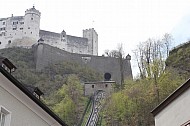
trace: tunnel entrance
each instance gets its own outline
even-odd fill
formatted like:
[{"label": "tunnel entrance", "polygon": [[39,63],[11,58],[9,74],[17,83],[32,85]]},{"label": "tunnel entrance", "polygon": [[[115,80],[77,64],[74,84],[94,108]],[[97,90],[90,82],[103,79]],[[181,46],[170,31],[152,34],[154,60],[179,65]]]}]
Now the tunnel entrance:
[{"label": "tunnel entrance", "polygon": [[111,74],[109,73],[105,73],[104,76],[104,80],[106,81],[110,81],[111,79]]}]

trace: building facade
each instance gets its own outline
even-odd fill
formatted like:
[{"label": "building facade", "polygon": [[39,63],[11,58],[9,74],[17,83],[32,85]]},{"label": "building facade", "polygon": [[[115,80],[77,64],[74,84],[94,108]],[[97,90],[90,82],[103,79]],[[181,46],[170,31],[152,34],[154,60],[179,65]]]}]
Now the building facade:
[{"label": "building facade", "polygon": [[98,55],[98,35],[94,28],[83,30],[83,37],[78,37],[70,35],[67,35],[64,29],[61,33],[57,33],[44,30],[40,30],[40,21],[41,13],[33,7],[34,8],[27,9],[24,16],[13,16],[6,18],[0,18],[0,49],[5,48],[16,46],[19,46],[27,48],[31,48],[32,45],[37,43],[39,39],[40,40],[44,40],[42,41],[47,44],[58,48],[72,53],[86,54],[93,55]]},{"label": "building facade", "polygon": [[189,114],[190,108],[189,109],[190,102],[190,79],[182,85],[170,95],[159,105],[152,111],[153,116],[154,114],[155,120],[155,126],[190,126],[190,112]]},{"label": "building facade", "polygon": [[0,126],[68,126],[56,115],[45,105],[44,105],[36,95],[32,93],[22,84],[11,75],[11,72],[15,67],[10,64],[9,61],[4,58],[0,62],[1,66],[0,67]]},{"label": "building facade", "polygon": [[113,93],[113,85],[117,82],[113,81],[101,81],[97,82],[85,82],[84,85],[84,95],[87,96],[91,96],[98,91],[102,91],[105,92],[106,95],[111,95],[109,94]]}]

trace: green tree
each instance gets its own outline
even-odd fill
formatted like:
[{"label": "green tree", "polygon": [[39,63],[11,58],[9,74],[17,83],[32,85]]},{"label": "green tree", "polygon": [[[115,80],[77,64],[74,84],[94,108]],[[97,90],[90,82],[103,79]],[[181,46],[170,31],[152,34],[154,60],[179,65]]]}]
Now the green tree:
[{"label": "green tree", "polygon": [[75,125],[79,122],[81,115],[81,106],[84,106],[86,100],[83,95],[83,88],[80,82],[78,77],[75,75],[70,75],[66,80],[65,84],[63,84],[62,88],[60,88],[57,92],[54,97],[55,98],[54,100],[56,104],[53,106],[53,110],[69,125]]},{"label": "green tree", "polygon": [[[125,88],[119,92],[113,93],[111,97],[107,100],[105,110],[104,109],[105,119],[108,125],[117,125],[117,124],[121,126],[149,126],[154,124],[154,119],[150,111],[159,104],[157,101],[157,95],[155,91],[155,84],[154,79],[146,78],[142,79],[132,80],[127,80],[125,83]],[[160,94],[160,101],[164,100],[167,96],[175,90],[178,86],[184,82],[184,79],[171,69],[166,69],[157,79],[157,83],[159,88]]]}]

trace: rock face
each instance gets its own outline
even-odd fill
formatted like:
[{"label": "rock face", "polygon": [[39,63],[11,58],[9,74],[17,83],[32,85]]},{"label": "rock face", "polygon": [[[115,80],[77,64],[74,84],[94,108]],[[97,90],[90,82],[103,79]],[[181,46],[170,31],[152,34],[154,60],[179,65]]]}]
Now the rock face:
[{"label": "rock face", "polygon": [[[33,46],[33,47],[35,54],[36,70],[40,71],[45,68],[48,64],[56,63],[66,61],[71,62],[75,62],[81,65],[90,67],[91,68],[98,72],[102,73],[102,77],[105,73],[110,73],[112,78],[110,79],[116,81],[116,83],[120,83],[121,81],[121,76],[119,59],[118,58],[99,56],[90,55],[80,54],[70,53],[66,51],[58,49],[58,48],[42,43],[39,43]],[[124,59],[123,62],[123,68],[124,78],[132,79],[132,73],[130,59]]]}]

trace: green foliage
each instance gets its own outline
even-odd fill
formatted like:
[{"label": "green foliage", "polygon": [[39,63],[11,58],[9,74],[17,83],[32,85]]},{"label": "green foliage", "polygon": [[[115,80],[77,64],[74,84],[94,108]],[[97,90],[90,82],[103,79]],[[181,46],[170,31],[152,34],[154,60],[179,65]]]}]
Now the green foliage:
[{"label": "green foliage", "polygon": [[106,120],[106,125],[111,125],[130,126],[149,126],[154,124],[154,120],[152,115],[150,112],[152,109],[158,105],[157,100],[156,90],[158,90],[160,94],[160,101],[164,100],[167,96],[175,90],[183,81],[184,83],[184,79],[176,73],[175,75],[173,70],[167,70],[160,75],[158,79],[158,89],[155,89],[154,79],[148,78],[136,80],[135,81],[129,80],[125,82],[125,89],[121,91],[112,94],[112,95],[107,101],[106,106],[104,112],[105,117],[104,120]]},{"label": "green foliage", "polygon": [[17,69],[13,74],[13,76],[21,82],[25,84],[33,85],[38,87],[44,92],[45,96],[49,95],[60,88],[66,80],[66,77],[72,74],[74,74],[78,76],[80,80],[80,82],[94,81],[98,81],[102,80],[102,75],[87,67],[81,66],[75,63],[65,62],[61,62],[47,66],[42,72],[37,72],[35,68],[34,53],[32,49],[28,49],[16,47],[14,48],[9,48],[0,50],[0,54],[5,57],[9,59],[17,68]]},{"label": "green foliage", "polygon": [[53,110],[69,125],[76,125],[78,121],[79,123],[80,118],[82,113],[80,112],[81,110],[79,109],[81,105],[84,106],[86,100],[83,95],[83,88],[77,76],[73,75],[69,75],[67,79],[65,84],[61,87],[53,97],[53,98],[55,101],[55,105],[53,106]]},{"label": "green foliage", "polygon": [[82,116],[83,111],[84,111],[87,98],[83,97],[83,87],[80,82],[93,81],[98,81],[102,80],[102,74],[98,73],[87,67],[81,66],[75,63],[65,62],[61,62],[47,66],[43,71],[39,72],[36,71],[35,66],[34,53],[32,49],[18,48],[7,48],[9,49],[4,49],[0,50],[0,54],[5,57],[9,59],[17,68],[17,69],[12,75],[22,83],[31,85],[36,86],[45,94],[43,98],[43,101],[53,110],[65,121],[68,123],[66,124],[72,125],[77,124]]}]

